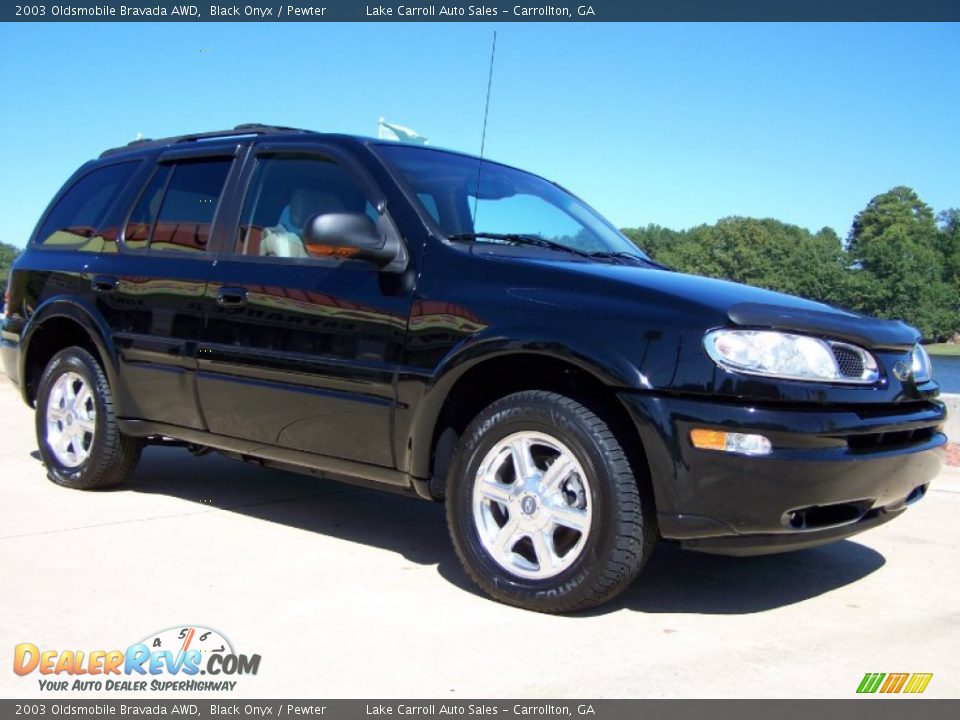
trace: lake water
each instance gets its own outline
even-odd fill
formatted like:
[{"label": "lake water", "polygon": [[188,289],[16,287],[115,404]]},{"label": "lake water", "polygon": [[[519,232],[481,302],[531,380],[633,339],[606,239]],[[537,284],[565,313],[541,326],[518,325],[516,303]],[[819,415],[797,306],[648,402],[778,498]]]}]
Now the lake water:
[{"label": "lake water", "polygon": [[940,384],[941,392],[948,393],[960,394],[960,356],[932,356],[933,370],[933,378]]}]

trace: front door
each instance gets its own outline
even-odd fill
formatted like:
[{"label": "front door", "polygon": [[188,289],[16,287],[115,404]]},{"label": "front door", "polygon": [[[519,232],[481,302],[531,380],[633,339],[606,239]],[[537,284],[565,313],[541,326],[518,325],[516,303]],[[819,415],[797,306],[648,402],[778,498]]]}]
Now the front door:
[{"label": "front door", "polygon": [[400,358],[412,293],[363,261],[317,256],[300,239],[305,220],[318,212],[367,212],[382,230],[395,232],[375,187],[364,176],[326,153],[264,147],[257,152],[238,223],[235,248],[222,254],[211,273],[206,295],[206,319],[198,355],[198,391],[203,412],[212,433],[338,458],[394,467],[390,428],[395,401],[394,377]]}]

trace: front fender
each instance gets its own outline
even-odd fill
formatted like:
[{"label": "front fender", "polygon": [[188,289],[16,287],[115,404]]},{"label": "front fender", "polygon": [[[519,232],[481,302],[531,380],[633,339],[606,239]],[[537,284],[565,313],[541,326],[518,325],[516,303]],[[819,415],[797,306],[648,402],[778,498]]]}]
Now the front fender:
[{"label": "front fender", "polygon": [[497,326],[481,330],[453,348],[438,364],[432,374],[430,388],[439,388],[450,379],[454,381],[478,363],[499,356],[517,353],[541,355],[564,361],[590,373],[608,385],[636,389],[650,389],[649,383],[635,361],[622,351],[622,347],[614,343],[602,343],[578,333],[570,332],[563,339],[543,327],[529,326]]},{"label": "front fender", "polygon": [[489,361],[512,356],[528,358],[532,356],[563,362],[581,370],[605,385],[619,389],[650,390],[649,382],[635,362],[614,343],[590,343],[585,337],[571,336],[562,340],[540,328],[514,326],[485,329],[467,339],[448,353],[429,376],[418,377],[420,388],[406,436],[398,439],[398,447],[409,447],[410,473],[416,477],[428,477],[430,470],[433,438],[436,426],[447,399],[456,384],[472,370]]}]

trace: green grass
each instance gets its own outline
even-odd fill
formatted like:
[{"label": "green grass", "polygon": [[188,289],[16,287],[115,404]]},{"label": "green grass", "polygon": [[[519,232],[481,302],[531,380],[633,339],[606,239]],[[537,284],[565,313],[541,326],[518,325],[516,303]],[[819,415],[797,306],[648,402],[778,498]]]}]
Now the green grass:
[{"label": "green grass", "polygon": [[925,347],[929,354],[936,356],[960,356],[960,345],[948,343],[927,344]]}]

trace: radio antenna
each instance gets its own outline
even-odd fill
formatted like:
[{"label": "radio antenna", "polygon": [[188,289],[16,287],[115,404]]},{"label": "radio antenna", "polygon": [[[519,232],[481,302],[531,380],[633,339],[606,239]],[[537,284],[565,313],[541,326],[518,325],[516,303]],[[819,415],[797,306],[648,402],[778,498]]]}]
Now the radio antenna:
[{"label": "radio antenna", "polygon": [[489,109],[496,47],[497,31],[493,30],[493,35],[488,77],[484,116],[477,176],[477,193],[475,196],[472,221],[475,231],[476,229],[476,218],[479,195],[480,178],[485,148],[485,138]]}]

